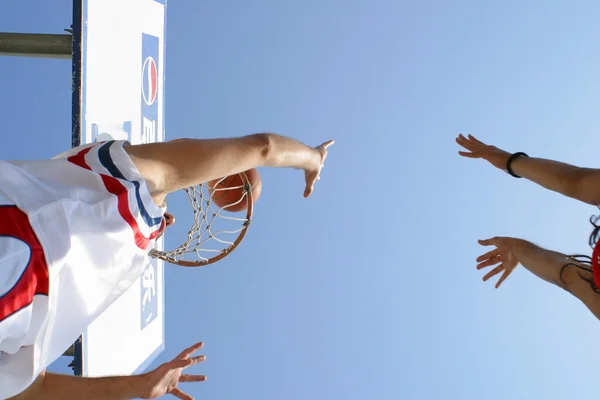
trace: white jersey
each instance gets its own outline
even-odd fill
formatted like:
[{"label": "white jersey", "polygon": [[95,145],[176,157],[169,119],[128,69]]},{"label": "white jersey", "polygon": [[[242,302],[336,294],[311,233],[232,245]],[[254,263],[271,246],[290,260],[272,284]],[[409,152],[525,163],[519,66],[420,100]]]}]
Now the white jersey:
[{"label": "white jersey", "polygon": [[163,216],[165,209],[155,204],[142,177],[123,148],[128,143],[124,141],[112,141],[74,149],[52,160],[21,161],[0,161],[0,399],[14,396],[28,387],[46,367],[60,356],[102,312],[128,289],[144,271],[149,262],[148,252],[165,225]]}]

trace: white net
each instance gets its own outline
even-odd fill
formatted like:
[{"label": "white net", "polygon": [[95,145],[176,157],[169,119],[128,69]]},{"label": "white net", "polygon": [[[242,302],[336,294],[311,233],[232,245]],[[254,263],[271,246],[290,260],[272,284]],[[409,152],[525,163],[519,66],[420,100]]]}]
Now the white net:
[{"label": "white net", "polygon": [[193,212],[193,223],[188,233],[187,240],[181,245],[175,249],[167,252],[152,250],[150,255],[181,266],[198,266],[210,264],[223,258],[236,248],[243,238],[251,222],[253,204],[252,189],[246,176],[243,172],[239,177],[235,186],[223,185],[225,177],[210,185],[206,183],[185,189]]}]

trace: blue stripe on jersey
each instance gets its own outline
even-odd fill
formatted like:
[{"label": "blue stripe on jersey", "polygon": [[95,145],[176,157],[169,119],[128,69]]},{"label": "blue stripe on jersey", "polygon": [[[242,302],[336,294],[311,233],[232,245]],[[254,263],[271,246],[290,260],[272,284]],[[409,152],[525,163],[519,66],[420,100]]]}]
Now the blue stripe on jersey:
[{"label": "blue stripe on jersey", "polygon": [[141,198],[140,191],[140,185],[138,181],[130,181],[126,179],[114,163],[110,154],[110,148],[115,141],[110,141],[103,145],[102,145],[98,151],[98,156],[100,161],[104,168],[106,168],[113,177],[133,183],[135,187],[135,192],[139,210],[144,220],[149,227],[161,224],[163,217],[152,218],[147,211]]}]

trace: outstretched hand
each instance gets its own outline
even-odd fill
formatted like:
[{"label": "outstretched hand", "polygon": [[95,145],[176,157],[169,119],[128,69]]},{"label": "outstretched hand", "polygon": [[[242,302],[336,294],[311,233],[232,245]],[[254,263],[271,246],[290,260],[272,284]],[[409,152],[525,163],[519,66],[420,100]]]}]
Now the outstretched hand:
[{"label": "outstretched hand", "polygon": [[305,177],[306,185],[304,193],[305,198],[309,197],[313,192],[316,181],[320,180],[320,173],[324,165],[325,160],[328,154],[328,148],[335,143],[332,139],[316,147],[315,149],[318,153],[320,157],[320,163],[313,168],[305,170]]},{"label": "outstretched hand", "polygon": [[478,257],[476,261],[478,262],[477,268],[478,270],[499,264],[482,278],[484,282],[496,275],[502,273],[494,288],[497,288],[500,286],[518,265],[518,261],[514,253],[514,249],[515,239],[504,237],[498,237],[490,239],[484,240],[479,240],[479,244],[483,246],[495,246],[496,248]]},{"label": "outstretched hand", "polygon": [[206,360],[204,355],[192,357],[191,355],[203,347],[203,343],[201,342],[186,349],[171,361],[163,364],[154,370],[139,376],[142,388],[140,397],[144,399],[155,399],[167,394],[171,394],[176,397],[183,400],[193,400],[193,398],[176,387],[181,382],[202,382],[206,380],[206,375],[194,375],[182,374],[183,370],[190,366]]},{"label": "outstretched hand", "polygon": [[457,144],[458,144],[468,151],[459,151],[459,155],[468,158],[480,158],[489,162],[494,166],[506,172],[506,164],[511,154],[494,146],[488,145],[480,141],[470,134],[466,137],[461,133],[456,139]]}]

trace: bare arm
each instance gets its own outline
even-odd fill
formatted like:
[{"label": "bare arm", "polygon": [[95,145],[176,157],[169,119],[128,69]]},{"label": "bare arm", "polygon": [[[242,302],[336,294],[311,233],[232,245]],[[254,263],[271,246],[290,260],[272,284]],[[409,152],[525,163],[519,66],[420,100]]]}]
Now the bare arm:
[{"label": "bare arm", "polygon": [[515,254],[521,265],[537,276],[564,289],[572,294],[580,300],[593,313],[596,318],[600,319],[600,294],[595,291],[592,287],[592,274],[589,266],[584,266],[572,258],[564,254],[542,248],[529,242],[521,240],[517,240],[515,247]]},{"label": "bare arm", "polygon": [[274,167],[288,167],[312,171],[319,171],[323,158],[323,152],[305,145],[295,140],[274,134],[256,134],[238,138],[222,139],[181,139],[169,142],[130,146],[125,149],[140,172],[146,179],[153,195],[165,195],[171,192],[225,176],[242,172],[252,168],[265,166]]},{"label": "bare arm", "polygon": [[184,350],[172,360],[161,365],[154,370],[140,375],[93,378],[86,378],[46,373],[42,373],[30,387],[20,394],[8,400],[126,400],[138,398],[149,399],[155,399],[170,394],[182,399],[191,397],[177,387],[180,382],[202,382],[206,380],[206,375],[181,374],[186,368],[204,361],[206,356],[193,356],[194,353],[203,347],[203,342],[199,342]]},{"label": "bare arm", "polygon": [[74,376],[45,373],[40,376],[26,391],[15,397],[9,400],[77,400],[81,399],[92,400],[127,400],[136,398],[140,395],[139,384],[140,376],[134,376],[106,377],[98,378],[83,378]]},{"label": "bare arm", "polygon": [[[583,168],[547,159],[519,157],[512,162],[511,167],[514,173],[543,187],[589,204],[600,204],[600,169]],[[461,134],[456,139],[457,143],[469,151],[460,151],[459,154],[468,158],[480,158],[489,162],[497,168],[505,172],[510,153],[482,142],[471,135],[466,137]]]},{"label": "bare arm", "polygon": [[589,266],[585,266],[573,258],[561,253],[545,249],[527,241],[515,238],[497,237],[479,242],[485,246],[491,245],[497,247],[476,259],[479,263],[477,268],[481,269],[499,264],[484,276],[484,281],[498,274],[503,273],[495,287],[498,288],[519,263],[533,274],[542,279],[566,290],[582,301],[595,316],[600,319],[600,295],[594,291],[591,284],[592,274]]},{"label": "bare arm", "polygon": [[540,185],[545,188],[592,205],[600,204],[600,170],[595,169],[583,168],[547,159],[520,157],[513,161],[512,166],[513,171],[518,175]]},{"label": "bare arm", "polygon": [[539,278],[565,289],[567,289],[563,280],[565,273],[561,276],[561,271],[565,265],[574,261],[564,254],[542,248],[530,242],[520,239],[514,239],[513,250],[516,258],[521,265]]}]

